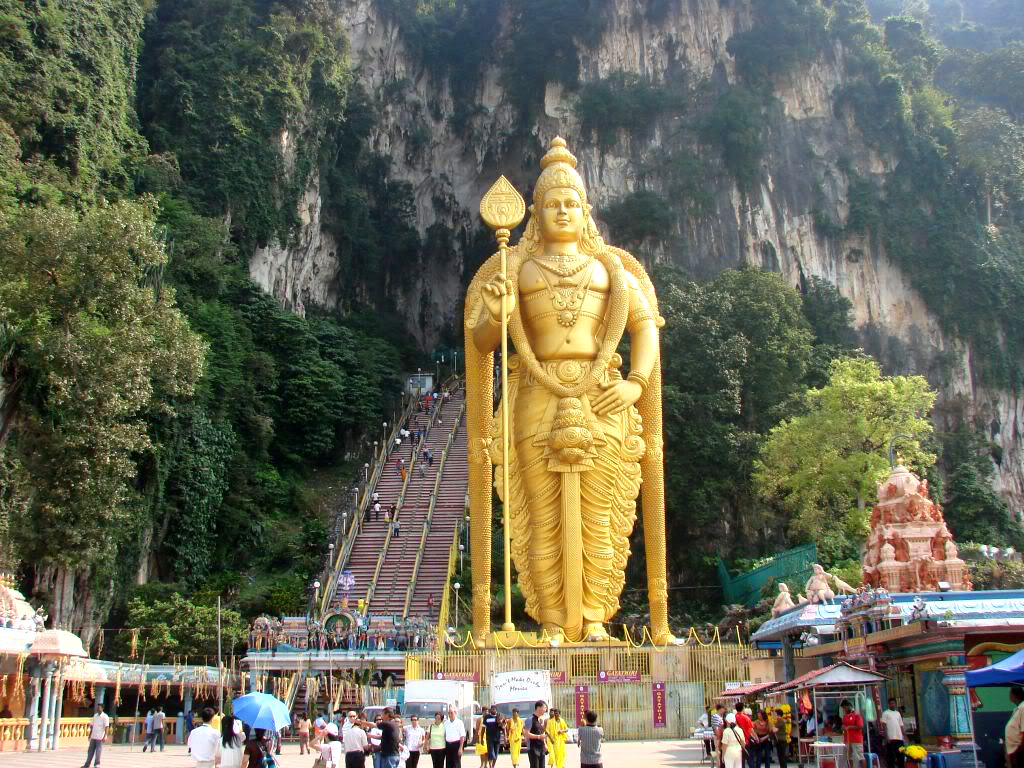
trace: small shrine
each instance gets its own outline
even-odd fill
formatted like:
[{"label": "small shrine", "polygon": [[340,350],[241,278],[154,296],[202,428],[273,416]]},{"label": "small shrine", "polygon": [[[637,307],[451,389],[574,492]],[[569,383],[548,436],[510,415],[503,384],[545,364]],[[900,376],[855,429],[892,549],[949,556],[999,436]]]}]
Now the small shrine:
[{"label": "small shrine", "polygon": [[918,592],[937,591],[941,588],[957,591],[971,590],[966,563],[958,557],[958,552],[942,514],[941,507],[929,498],[928,484],[901,464],[893,467],[889,477],[879,486],[877,503],[872,510],[868,543],[862,560],[863,582],[868,587],[883,588],[889,592]]}]

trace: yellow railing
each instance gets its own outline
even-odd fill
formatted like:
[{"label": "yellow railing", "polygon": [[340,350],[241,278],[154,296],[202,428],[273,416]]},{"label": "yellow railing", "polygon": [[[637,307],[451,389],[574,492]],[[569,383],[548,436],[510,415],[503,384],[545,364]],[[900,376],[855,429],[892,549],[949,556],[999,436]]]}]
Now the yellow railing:
[{"label": "yellow railing", "polygon": [[420,543],[406,595],[403,610],[403,619],[408,616],[409,611],[424,553],[439,493],[441,480],[450,450],[465,413],[465,403],[460,408],[448,437],[446,445],[439,460],[439,468],[437,472],[426,518],[421,536]]},{"label": "yellow railing", "polygon": [[446,644],[448,617],[450,610],[450,602],[451,580],[454,575],[457,559],[459,535],[459,526],[456,526],[453,536],[450,551],[445,587],[442,593],[442,598],[438,616],[437,629],[437,648],[444,650]]}]

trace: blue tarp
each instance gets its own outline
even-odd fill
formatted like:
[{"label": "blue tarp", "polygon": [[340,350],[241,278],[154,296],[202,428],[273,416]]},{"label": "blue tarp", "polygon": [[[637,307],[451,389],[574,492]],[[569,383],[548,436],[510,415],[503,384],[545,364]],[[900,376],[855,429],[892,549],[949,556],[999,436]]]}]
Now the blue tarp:
[{"label": "blue tarp", "polygon": [[1024,684],[1024,649],[996,663],[980,669],[965,672],[967,687],[1007,686],[1017,684]]}]

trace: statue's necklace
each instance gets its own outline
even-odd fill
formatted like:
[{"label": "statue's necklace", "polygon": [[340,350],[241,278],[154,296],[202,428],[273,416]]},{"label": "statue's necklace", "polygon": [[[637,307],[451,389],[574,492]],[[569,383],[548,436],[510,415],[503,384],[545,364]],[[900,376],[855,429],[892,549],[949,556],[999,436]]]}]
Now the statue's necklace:
[{"label": "statue's necklace", "polygon": [[536,256],[534,258],[539,265],[557,274],[561,277],[569,277],[579,272],[592,262],[592,257],[559,253],[556,257]]},{"label": "statue's necklace", "polygon": [[[548,292],[552,305],[556,312],[558,322],[562,327],[571,328],[575,326],[585,298],[587,294],[594,273],[593,260],[588,258],[584,262],[584,267],[588,261],[591,269],[577,282],[573,281],[568,275],[561,276],[557,284],[553,286],[543,268],[539,270]],[[540,267],[547,267],[547,264],[540,263]]]}]

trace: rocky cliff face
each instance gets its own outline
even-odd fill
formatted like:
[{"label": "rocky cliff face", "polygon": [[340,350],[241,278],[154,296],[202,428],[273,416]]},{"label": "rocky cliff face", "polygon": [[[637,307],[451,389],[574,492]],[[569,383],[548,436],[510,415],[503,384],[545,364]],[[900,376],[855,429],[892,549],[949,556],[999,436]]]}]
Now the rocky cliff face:
[{"label": "rocky cliff face", "polygon": [[[458,131],[450,119],[456,108],[450,85],[411,55],[398,25],[371,0],[336,0],[337,15],[349,35],[352,58],[364,89],[379,100],[379,118],[370,138],[374,150],[390,158],[392,177],[410,182],[415,196],[416,223],[421,233],[439,223],[455,234],[476,231],[478,200],[500,172],[507,174],[525,193],[534,177],[540,149],[555,134],[566,136],[579,161],[595,211],[641,187],[662,193],[671,206],[672,236],[644,246],[642,255],[649,260],[674,260],[701,276],[746,263],[779,271],[795,285],[812,276],[826,279],[850,300],[865,348],[882,359],[892,371],[922,373],[941,390],[937,420],[963,402],[989,425],[991,440],[1003,449],[996,484],[1018,513],[1024,509],[1024,457],[1021,434],[1024,404],[1016,394],[988,387],[980,380],[969,345],[944,333],[914,287],[915,276],[902,272],[870,238],[825,237],[814,226],[816,208],[842,222],[848,210],[848,168],[867,178],[878,178],[894,161],[870,149],[851,120],[835,113],[833,92],[846,76],[843,51],[838,46],[774,84],[782,113],[770,120],[761,184],[745,195],[725,173],[708,179],[712,204],[696,215],[674,201],[668,189],[638,171],[677,142],[680,118],[658,120],[643,139],[623,135],[609,148],[584,137],[574,109],[575,94],[556,83],[547,84],[542,112],[523,130],[511,131],[518,113],[508,101],[496,64],[480,73],[474,116]],[[690,81],[735,81],[734,64],[725,47],[730,37],[753,23],[747,0],[683,0],[671,3],[663,17],[653,22],[633,0],[608,0],[603,34],[596,45],[580,48],[580,80],[586,84],[624,70],[658,82],[679,71]],[[308,305],[335,306],[338,281],[359,278],[339,274],[336,242],[320,228],[320,184],[312,177],[302,205],[303,228],[293,245],[262,248],[251,257],[251,275],[298,312]],[[431,345],[447,322],[458,327],[464,254],[455,251],[445,260],[424,264],[398,301],[423,345]]]}]

